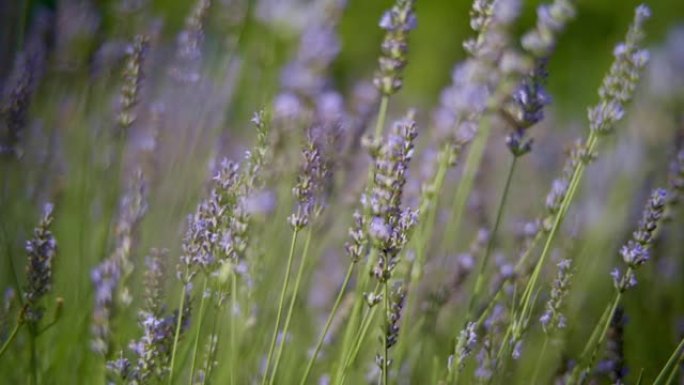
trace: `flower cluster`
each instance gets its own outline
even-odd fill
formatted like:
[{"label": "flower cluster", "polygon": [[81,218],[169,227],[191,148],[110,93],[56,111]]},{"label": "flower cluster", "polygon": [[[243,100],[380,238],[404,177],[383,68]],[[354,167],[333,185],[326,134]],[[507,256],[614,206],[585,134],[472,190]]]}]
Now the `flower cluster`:
[{"label": "flower cluster", "polygon": [[28,120],[29,116],[29,109],[33,95],[44,73],[48,50],[46,37],[50,30],[50,23],[45,14],[36,14],[36,20],[31,27],[27,37],[27,41],[23,51],[17,54],[13,66],[12,71],[7,78],[3,80],[2,94],[0,94],[0,140],[0,155],[22,155],[17,146]]},{"label": "flower cluster", "polygon": [[122,87],[120,93],[120,110],[117,117],[117,122],[122,133],[126,133],[130,128],[136,119],[135,107],[139,103],[142,81],[144,76],[143,71],[143,65],[149,45],[149,38],[143,35],[137,35],[127,52],[127,57],[124,69]]},{"label": "flower cluster", "polygon": [[199,63],[201,56],[201,46],[204,39],[204,23],[209,14],[209,10],[211,5],[211,0],[197,0],[191,12],[186,19],[184,28],[177,38],[177,47],[175,56],[175,64],[170,70],[170,75],[178,82],[184,84],[191,84],[200,81],[199,67]]},{"label": "flower cluster", "polygon": [[199,204],[195,212],[188,220],[189,224],[183,242],[183,253],[180,260],[187,269],[187,274],[181,278],[188,283],[198,268],[206,272],[212,272],[216,264],[222,259],[218,247],[222,239],[223,231],[226,227],[226,221],[232,208],[233,199],[231,195],[235,186],[239,179],[238,164],[223,158],[212,180],[213,187],[210,192],[208,197]]},{"label": "flower cluster", "polygon": [[636,277],[634,271],[643,264],[650,259],[650,248],[653,242],[654,234],[663,218],[668,196],[667,190],[663,189],[656,189],[652,193],[647,203],[637,228],[632,235],[632,237],[620,250],[620,254],[628,269],[623,276],[617,268],[611,273],[617,289],[622,292],[636,285]]},{"label": "flower cluster", "polygon": [[133,300],[125,281],[131,274],[133,270],[133,264],[130,257],[134,243],[136,229],[147,210],[147,193],[146,184],[142,172],[139,168],[134,173],[130,184],[120,201],[118,215],[115,227],[115,242],[114,249],[109,256],[91,271],[91,281],[95,289],[95,301],[91,325],[92,338],[91,346],[94,351],[104,355],[109,351],[110,320],[115,310],[115,305],[128,306]]},{"label": "flower cluster", "polygon": [[572,277],[571,266],[571,260],[567,259],[563,259],[557,264],[558,272],[553,284],[550,297],[546,304],[545,311],[539,319],[545,331],[548,332],[555,328],[563,329],[567,324],[565,316],[560,312],[561,307],[569,289],[570,281]]},{"label": "flower cluster", "polygon": [[537,23],[535,28],[531,31],[525,34],[522,39],[522,46],[527,50],[537,57],[546,57],[551,54],[555,47],[558,33],[563,30],[566,24],[575,17],[576,12],[575,7],[575,0],[555,0],[552,4],[541,4],[537,9]]},{"label": "flower cluster", "polygon": [[550,97],[546,92],[543,85],[547,76],[545,60],[539,60],[531,74],[523,79],[513,94],[511,102],[507,103],[504,107],[504,115],[513,127],[512,132],[506,138],[508,147],[515,156],[520,156],[525,154],[531,150],[532,140],[524,138],[526,130],[544,119],[544,107],[550,103]]},{"label": "flower cluster", "polygon": [[379,68],[374,79],[374,84],[383,95],[390,95],[400,90],[403,84],[402,71],[407,62],[408,42],[409,32],[416,28],[417,23],[414,8],[414,0],[397,0],[393,7],[384,13],[381,18],[379,26],[387,32],[381,45],[381,55],[379,59]]},{"label": "flower cluster", "polygon": [[402,209],[401,204],[403,191],[407,176],[409,163],[413,156],[413,142],[417,133],[412,111],[407,117],[396,122],[386,142],[382,144],[374,155],[375,163],[374,182],[370,191],[364,198],[362,203],[371,216],[368,225],[368,233],[373,246],[381,252],[374,274],[380,281],[385,281],[390,278],[391,272],[396,262],[395,258],[407,241],[409,234],[417,220],[417,213],[409,209]]},{"label": "flower cluster", "polygon": [[589,109],[588,114],[591,130],[599,134],[605,134],[610,133],[615,123],[624,117],[624,104],[631,99],[639,79],[641,71],[648,61],[649,55],[647,50],[639,48],[644,36],[643,24],[651,15],[650,9],[643,5],[636,8],[634,20],[630,27],[624,42],[617,45],[613,52],[615,59],[599,90],[600,101],[597,105]]},{"label": "flower cluster", "polygon": [[26,275],[27,281],[24,295],[28,308],[26,315],[26,319],[32,322],[37,322],[42,318],[43,310],[39,303],[42,298],[51,290],[52,286],[53,265],[57,252],[57,243],[55,238],[50,229],[53,219],[53,205],[49,203],[43,207],[42,217],[33,232],[33,237],[26,242],[25,249],[27,256]]},{"label": "flower cluster", "polygon": [[322,156],[320,144],[309,134],[306,145],[302,153],[304,160],[300,171],[297,176],[297,183],[293,189],[293,193],[297,202],[297,206],[295,211],[288,219],[289,223],[294,229],[299,230],[308,225],[311,218],[319,208],[321,204],[321,195],[324,184],[328,176],[329,171]]}]

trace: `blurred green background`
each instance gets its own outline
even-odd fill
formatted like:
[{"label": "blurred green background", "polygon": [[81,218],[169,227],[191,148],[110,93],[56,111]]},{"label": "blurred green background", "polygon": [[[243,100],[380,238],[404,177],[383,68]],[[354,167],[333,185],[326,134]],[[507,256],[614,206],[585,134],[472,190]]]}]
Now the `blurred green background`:
[{"label": "blurred green background", "polygon": [[[593,95],[602,75],[610,64],[612,47],[620,38],[632,17],[634,7],[642,2],[637,0],[585,0],[578,2],[578,16],[561,36],[559,47],[550,64],[550,91],[558,101],[555,106],[561,115],[584,115],[585,105],[595,100]],[[426,108],[435,104],[441,88],[448,84],[451,68],[465,54],[460,43],[471,34],[468,24],[469,11],[472,2],[468,0],[423,0],[417,2],[419,26],[411,36],[410,59],[406,74],[405,90],[402,94],[408,104]],[[343,43],[342,52],[333,69],[338,85],[342,90],[349,89],[355,80],[372,77],[382,32],[377,26],[380,15],[392,2],[388,0],[350,0],[340,26]],[[0,6],[0,78],[4,78],[11,68],[12,58],[25,29],[38,8],[56,9],[62,0],[2,0]],[[647,27],[648,41],[653,44],[661,42],[672,27],[684,24],[684,0],[653,0],[646,3],[652,8],[653,16]],[[152,9],[163,21],[163,36],[172,41],[194,1],[182,0],[152,0]],[[90,2],[100,18],[100,32],[94,39],[109,36],[106,30],[116,29],[117,21],[111,9],[121,2],[109,0],[95,1]],[[277,61],[287,61],[291,48],[296,47],[297,33],[284,25],[282,30],[274,34],[276,46],[283,49]],[[518,26],[520,32],[530,29],[536,19],[535,9],[541,0],[523,1],[523,13]],[[263,29],[255,28],[253,19],[247,29],[243,47],[253,38],[262,39]],[[213,22],[207,35],[216,37],[210,29],[222,29],[218,22]],[[253,9],[256,2],[249,2]],[[65,0],[79,2],[84,0]]]}]

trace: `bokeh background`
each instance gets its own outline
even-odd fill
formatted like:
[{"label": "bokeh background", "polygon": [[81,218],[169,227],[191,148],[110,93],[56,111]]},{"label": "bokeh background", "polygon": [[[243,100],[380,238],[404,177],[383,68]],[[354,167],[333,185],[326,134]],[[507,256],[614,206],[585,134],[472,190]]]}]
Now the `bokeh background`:
[{"label": "bokeh background", "polygon": [[[578,4],[578,16],[560,37],[559,49],[550,62],[549,70],[552,74],[548,86],[551,94],[558,96],[554,108],[565,116],[582,115],[586,104],[591,101],[603,73],[610,63],[612,46],[618,41],[631,18],[636,4],[645,3],[651,7],[654,15],[647,28],[649,44],[656,44],[666,39],[669,31],[678,26],[684,28],[684,0],[653,0],[645,2],[634,0],[580,0]],[[433,106],[438,97],[440,89],[448,84],[451,69],[455,62],[464,56],[461,42],[471,34],[468,23],[469,12],[472,2],[467,0],[431,0],[418,2],[419,27],[411,36],[410,66],[406,70],[405,90],[402,94],[407,103],[419,107]],[[122,25],[128,25],[130,20],[121,21],[113,10],[118,4],[126,2],[99,0],[5,0],[0,3],[0,80],[8,74],[14,53],[38,9],[56,10],[59,4],[85,4],[99,21],[73,19],[63,20],[73,29],[88,27],[82,24],[92,23],[98,25],[94,33],[82,39],[74,53],[87,56]],[[215,15],[208,25],[208,35],[214,44],[220,44],[221,34],[236,28],[245,28],[241,49],[246,50],[256,42],[271,54],[276,68],[288,58],[292,49],[296,48],[298,31],[305,25],[310,13],[317,11],[311,5],[315,1],[253,1],[240,2],[252,8],[253,16],[246,26],[236,25],[227,26],[225,15]],[[370,78],[374,70],[382,31],[376,28],[380,15],[392,2],[381,0],[348,0],[348,6],[340,23],[342,50],[333,70],[339,89],[348,89],[360,78]],[[185,0],[151,0],[153,10],[165,38],[170,40],[174,38],[193,2]],[[518,31],[528,30],[536,20],[535,10],[540,0],[523,1],[523,14],[518,24]],[[258,25],[266,20],[275,24],[276,29],[266,32]],[[270,40],[262,38],[265,33],[273,34]],[[263,87],[261,92],[273,91],[272,87]],[[217,1],[230,4],[228,0]]]},{"label": "bokeh background", "polygon": [[[91,133],[111,129],[113,112],[120,81],[122,49],[135,33],[145,31],[154,36],[154,58],[171,56],[179,32],[194,0],[132,0],[110,1],[66,0],[0,0],[0,86],[4,85],[11,72],[15,54],[21,49],[32,26],[44,16],[48,22],[45,36],[52,54],[31,107],[30,132],[59,132],[57,164],[68,164],[54,179],[42,182],[44,164],[38,162],[14,169],[2,197],[2,238],[10,256],[0,270],[0,282],[12,282],[24,260],[21,240],[27,238],[36,219],[37,203],[51,194],[40,189],[54,188],[62,193],[59,210],[80,214],[59,218],[56,232],[61,248],[55,290],[69,300],[65,305],[66,322],[78,326],[47,338],[55,347],[52,370],[66,379],[94,367],[87,348],[88,316],[79,313],[79,301],[91,303],[88,273],[106,255],[109,226],[99,211],[114,210],[118,198],[109,178],[90,163],[106,140]],[[174,131],[186,120],[208,130],[189,147],[185,141],[162,143],[172,153],[158,178],[157,193],[145,223],[140,249],[161,245],[171,248],[175,258],[184,219],[201,195],[207,162],[216,136],[237,154],[252,142],[253,134],[247,122],[254,111],[270,104],[279,89],[280,70],[296,53],[300,31],[319,10],[312,2],[271,0],[254,1],[214,0],[221,5],[208,15],[202,72],[213,86],[186,99],[175,99],[161,79],[166,69],[149,68],[147,76],[155,94],[164,96]],[[654,59],[618,138],[607,139],[607,156],[591,167],[561,247],[577,253],[580,267],[569,314],[594,314],[587,322],[571,324],[571,332],[585,335],[613,290],[607,274],[618,258],[617,250],[635,226],[650,188],[663,183],[676,130],[681,130],[681,99],[684,94],[684,0],[653,0],[647,2],[654,16],[647,24],[647,41]],[[554,101],[548,112],[549,120],[532,130],[538,143],[517,174],[507,228],[508,234],[516,220],[535,216],[549,185],[560,168],[568,143],[586,130],[586,108],[597,101],[596,91],[611,62],[613,46],[621,39],[640,0],[580,0],[577,17],[562,34],[549,64],[548,90]],[[395,119],[408,107],[416,107],[423,125],[438,101],[441,89],[450,83],[451,69],[466,54],[460,45],[471,33],[468,23],[471,0],[417,0],[418,28],[412,32],[404,88],[392,102],[390,116]],[[671,351],[672,340],[681,332],[672,320],[681,316],[684,306],[681,257],[679,266],[645,266],[640,287],[646,288],[666,273],[671,274],[654,290],[637,290],[625,300],[631,324],[627,343],[640,348],[628,350],[628,359],[647,368],[647,377],[657,372]],[[359,80],[370,80],[376,67],[382,32],[378,25],[379,15],[393,3],[389,0],[350,0],[338,26],[343,47],[331,70],[336,89],[348,97]],[[502,135],[494,135],[483,179],[485,202],[496,202],[508,160]],[[683,255],[681,217],[662,243],[671,255]],[[527,31],[535,22],[536,1],[525,1],[517,32]],[[151,4],[145,14],[128,17],[121,5]],[[465,249],[475,226],[465,229],[455,252]],[[287,226],[272,236],[273,244],[287,242]],[[334,265],[328,282],[337,282],[342,269]],[[583,340],[570,340],[570,351],[580,350]],[[279,207],[282,224],[290,206]],[[68,369],[69,361],[79,362],[79,369]],[[101,195],[109,199],[109,207],[99,201]],[[82,349],[74,349],[71,341],[79,341]],[[232,89],[222,92],[222,85],[230,83]],[[236,61],[240,69],[230,70]],[[492,205],[486,215],[493,216]]]}]

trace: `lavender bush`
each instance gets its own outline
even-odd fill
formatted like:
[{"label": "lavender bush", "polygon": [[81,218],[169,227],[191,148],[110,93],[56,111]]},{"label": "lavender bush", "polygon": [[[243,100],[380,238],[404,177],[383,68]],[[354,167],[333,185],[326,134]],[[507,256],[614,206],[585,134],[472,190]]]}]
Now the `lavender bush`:
[{"label": "lavender bush", "polygon": [[353,44],[341,35],[350,5],[343,0],[291,1],[192,0],[183,21],[167,23],[152,2],[123,0],[100,6],[87,1],[62,0],[54,12],[38,10],[23,29],[10,70],[0,72],[1,237],[0,382],[39,384],[360,384],[684,384],[684,264],[682,196],[684,192],[684,33],[674,27],[662,42],[646,40],[653,14],[647,5],[636,6],[620,37],[610,37],[612,63],[590,63],[592,70],[605,72],[601,83],[583,79],[583,67],[568,70],[584,89],[598,89],[583,117],[560,110],[552,87],[558,60],[579,53],[564,47],[566,31],[589,14],[573,0],[546,0],[533,12],[518,0],[474,0],[467,15],[471,32],[448,46],[463,57],[442,75],[450,80],[432,98],[411,94],[412,64],[430,47],[415,40],[422,27],[423,1],[390,0],[376,23],[353,26],[373,37],[375,56],[355,79],[339,75],[340,57]]}]

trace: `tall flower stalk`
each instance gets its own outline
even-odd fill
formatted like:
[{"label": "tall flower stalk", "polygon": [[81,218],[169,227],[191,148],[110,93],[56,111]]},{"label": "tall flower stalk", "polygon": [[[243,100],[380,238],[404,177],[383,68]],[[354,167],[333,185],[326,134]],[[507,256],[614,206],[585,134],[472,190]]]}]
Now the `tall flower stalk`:
[{"label": "tall flower stalk", "polygon": [[560,179],[554,182],[554,186],[559,186],[557,194],[559,204],[540,256],[529,280],[523,292],[517,317],[510,325],[507,336],[510,341],[505,343],[499,351],[499,357],[507,360],[513,345],[518,342],[527,326],[532,311],[533,297],[542,268],[551,249],[552,244],[573,199],[588,163],[596,157],[597,146],[601,138],[611,133],[616,123],[624,117],[624,107],[631,99],[640,76],[640,72],[648,60],[648,52],[640,47],[644,35],[643,25],[650,15],[650,10],[644,5],[637,7],[633,22],[630,26],[624,42],[617,45],[613,52],[615,59],[599,90],[600,99],[597,105],[589,109],[588,114],[590,129],[587,139],[582,142],[564,168],[563,175]]}]

